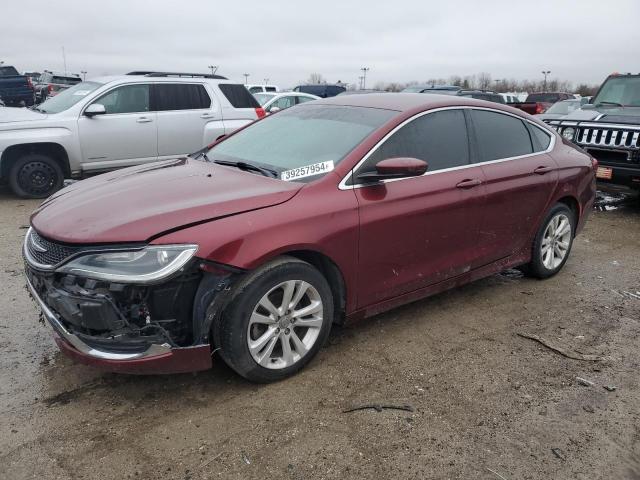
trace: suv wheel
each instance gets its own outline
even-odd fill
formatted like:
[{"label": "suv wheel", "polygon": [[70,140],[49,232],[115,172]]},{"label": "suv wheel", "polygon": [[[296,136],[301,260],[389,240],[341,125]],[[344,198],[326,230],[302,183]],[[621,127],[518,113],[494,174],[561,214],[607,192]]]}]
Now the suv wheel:
[{"label": "suv wheel", "polygon": [[12,166],[9,173],[9,183],[13,192],[20,197],[25,198],[46,198],[58,190],[63,186],[64,175],[60,166],[54,159],[46,155],[37,153],[30,153],[19,158]]},{"label": "suv wheel", "polygon": [[573,241],[576,221],[574,213],[564,204],[558,203],[551,209],[545,218],[534,240],[531,262],[526,266],[525,271],[532,276],[539,278],[548,278],[559,272],[566,262],[569,256]]},{"label": "suv wheel", "polygon": [[280,380],[294,374],[310,361],[319,350],[328,337],[333,319],[333,300],[331,290],[324,276],[312,265],[292,257],[283,257],[265,265],[247,276],[235,289],[236,293],[223,314],[219,327],[220,353],[225,362],[240,375],[252,381],[264,383]]}]

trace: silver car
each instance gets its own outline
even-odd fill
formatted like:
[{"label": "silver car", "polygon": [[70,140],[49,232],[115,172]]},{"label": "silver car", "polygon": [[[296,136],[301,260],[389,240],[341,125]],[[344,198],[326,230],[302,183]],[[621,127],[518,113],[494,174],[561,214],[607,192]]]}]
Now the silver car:
[{"label": "silver car", "polygon": [[298,92],[283,92],[281,93],[255,93],[254,96],[261,105],[267,114],[276,112],[293,106],[299,104],[314,100],[320,99],[320,97],[310,94]]},{"label": "silver car", "polygon": [[31,109],[6,108],[0,109],[0,180],[6,181],[17,195],[26,198],[45,198],[62,186],[64,178],[80,178],[108,170],[166,159],[195,152],[219,138],[265,115],[264,111],[244,86],[214,75],[154,72],[134,72],[128,75],[96,78],[73,86]]}]

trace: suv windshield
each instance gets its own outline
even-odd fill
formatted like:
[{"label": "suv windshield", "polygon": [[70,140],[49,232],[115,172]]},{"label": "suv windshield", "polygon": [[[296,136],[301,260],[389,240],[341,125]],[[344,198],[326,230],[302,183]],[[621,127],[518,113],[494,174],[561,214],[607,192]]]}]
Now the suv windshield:
[{"label": "suv windshield", "polygon": [[620,76],[618,77],[610,77],[603,85],[595,98],[590,102],[596,105],[603,103],[618,104],[624,106],[640,106],[640,76]]},{"label": "suv windshield", "polygon": [[45,113],[58,113],[68,109],[84,98],[92,92],[103,85],[103,84],[96,82],[82,82],[59,93],[55,96],[50,98],[35,108],[38,111]]},{"label": "suv windshield", "polygon": [[52,79],[52,83],[57,84],[69,85],[73,85],[77,84],[81,82],[81,79],[78,77],[69,77],[57,76],[53,76]]},{"label": "suv windshield", "polygon": [[[307,173],[301,181],[313,180],[333,169],[354,148],[367,136],[398,113],[388,110],[359,107],[317,105],[308,105],[288,109],[266,118],[240,131],[212,148],[207,155],[211,161],[225,161],[249,163],[278,171],[280,178],[291,178],[291,175],[280,175],[283,172],[295,169],[303,169],[307,172],[315,172],[311,175]],[[322,168],[316,169],[322,163]]]}]

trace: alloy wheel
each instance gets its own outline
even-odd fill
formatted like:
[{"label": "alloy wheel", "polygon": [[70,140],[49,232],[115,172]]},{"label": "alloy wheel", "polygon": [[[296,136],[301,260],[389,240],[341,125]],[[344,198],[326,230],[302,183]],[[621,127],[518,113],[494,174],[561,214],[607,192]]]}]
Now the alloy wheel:
[{"label": "alloy wheel", "polygon": [[560,213],[550,220],[544,232],[541,245],[541,259],[544,266],[549,270],[553,270],[562,264],[569,250],[572,232],[571,223],[567,215]]},{"label": "alloy wheel", "polygon": [[267,292],[253,309],[249,322],[247,336],[247,342],[249,350],[254,361],[264,368],[273,369],[281,369],[289,367],[297,362],[306,355],[318,339],[323,322],[323,304],[319,293],[310,283],[300,280],[289,280],[279,284]]}]

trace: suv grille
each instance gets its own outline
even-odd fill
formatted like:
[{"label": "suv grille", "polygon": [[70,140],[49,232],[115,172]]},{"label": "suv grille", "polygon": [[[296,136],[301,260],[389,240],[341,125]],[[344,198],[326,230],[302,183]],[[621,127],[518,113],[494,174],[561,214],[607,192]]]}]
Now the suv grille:
[{"label": "suv grille", "polygon": [[69,257],[84,249],[82,246],[68,246],[48,240],[38,235],[35,230],[30,229],[26,243],[26,247],[30,256],[41,265],[53,267],[61,263]]},{"label": "suv grille", "polygon": [[588,146],[602,146],[611,148],[628,149],[640,149],[640,131],[631,130],[627,130],[623,128],[603,128],[581,127],[578,134],[576,144]]}]

